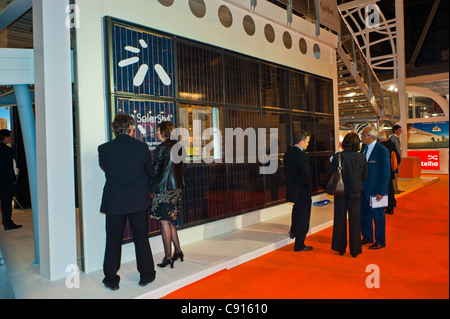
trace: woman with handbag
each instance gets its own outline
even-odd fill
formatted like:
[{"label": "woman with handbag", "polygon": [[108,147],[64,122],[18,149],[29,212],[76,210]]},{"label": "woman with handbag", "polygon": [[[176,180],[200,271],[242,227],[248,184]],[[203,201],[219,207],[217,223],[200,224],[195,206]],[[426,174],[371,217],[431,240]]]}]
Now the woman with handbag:
[{"label": "woman with handbag", "polygon": [[[332,241],[331,249],[338,252],[343,255],[347,246],[347,213],[348,211],[349,234],[349,246],[351,255],[355,257],[362,252],[361,245],[360,220],[361,192],[363,188],[363,180],[368,179],[368,166],[365,156],[359,152],[360,148],[360,137],[355,133],[351,132],[346,135],[342,143],[343,152],[338,153],[333,156],[332,162],[328,169],[330,175],[337,170],[340,165],[342,168],[342,177],[344,185],[344,192],[339,196],[334,196],[334,219]],[[339,157],[341,162],[339,164]]]},{"label": "woman with handbag", "polygon": [[[181,192],[183,184],[182,167],[182,162],[176,163],[172,160],[171,150],[178,140],[170,140],[170,134],[175,127],[172,122],[166,121],[159,124],[157,130],[157,134],[158,138],[162,143],[158,145],[154,152],[154,157],[150,173],[152,180],[151,192],[154,192],[151,209],[151,218],[161,221],[161,233],[165,255],[161,263],[156,265],[163,268],[169,265],[173,268],[175,262],[178,258],[183,261],[184,256],[181,250],[177,231],[173,223],[178,217],[181,205]],[[174,244],[175,251],[172,257],[171,253],[172,243]]]}]

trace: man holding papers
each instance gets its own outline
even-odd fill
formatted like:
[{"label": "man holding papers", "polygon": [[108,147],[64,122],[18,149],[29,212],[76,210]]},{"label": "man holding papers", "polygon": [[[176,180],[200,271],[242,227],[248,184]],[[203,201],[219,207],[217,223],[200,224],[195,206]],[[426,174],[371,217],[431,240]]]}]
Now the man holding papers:
[{"label": "man holding papers", "polygon": [[363,145],[361,151],[366,157],[368,165],[368,178],[363,181],[364,187],[361,196],[361,222],[362,244],[373,243],[368,249],[379,249],[386,246],[385,235],[385,216],[384,209],[380,203],[383,199],[383,196],[388,194],[388,184],[390,176],[390,169],[389,152],[384,146],[377,142],[378,133],[374,126],[368,126],[362,131],[361,138]]}]

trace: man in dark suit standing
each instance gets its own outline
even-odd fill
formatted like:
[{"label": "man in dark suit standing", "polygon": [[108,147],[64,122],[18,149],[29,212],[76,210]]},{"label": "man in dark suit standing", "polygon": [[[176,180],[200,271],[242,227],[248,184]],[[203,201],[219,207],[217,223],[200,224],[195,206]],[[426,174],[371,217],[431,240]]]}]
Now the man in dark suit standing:
[{"label": "man in dark suit standing", "polygon": [[385,213],[390,214],[394,214],[394,207],[396,207],[396,202],[394,188],[395,171],[396,171],[395,167],[398,167],[400,160],[400,156],[395,145],[393,141],[387,138],[387,134],[383,131],[378,132],[378,141],[384,146],[388,149],[390,157],[390,177],[388,187],[389,194],[388,199],[388,206],[385,210]]},{"label": "man in dark suit standing", "polygon": [[393,126],[393,133],[390,137],[389,140],[393,142],[397,150],[398,154],[401,154],[398,158],[398,166],[394,173],[394,181],[393,179],[394,193],[397,194],[404,192],[398,188],[398,181],[399,173],[401,162],[401,156],[402,152],[400,138],[401,134],[403,130],[401,126],[397,124]]},{"label": "man in dark suit standing", "polygon": [[105,275],[103,282],[106,287],[112,290],[118,290],[120,278],[117,274],[120,266],[124,227],[128,217],[135,247],[137,268],[140,275],[139,285],[144,286],[151,282],[155,279],[154,262],[148,238],[149,222],[150,192],[148,182],[148,176],[151,165],[150,153],[146,144],[134,139],[134,121],[132,115],[118,114],[111,125],[116,138],[98,147],[99,159],[99,165],[105,173],[106,181],[103,192],[100,211],[106,215],[106,244],[103,269]]},{"label": "man in dark suit standing", "polygon": [[294,251],[311,251],[313,247],[304,245],[305,238],[309,229],[310,221],[312,198],[311,200],[312,177],[312,172],[309,163],[309,159],[305,152],[310,140],[311,134],[301,129],[295,136],[294,141],[294,146],[285,153],[284,158],[284,165],[287,191],[286,200],[294,203],[292,211],[292,221],[290,233],[291,238],[295,237]]},{"label": "man in dark suit standing", "polygon": [[[382,200],[383,195],[388,195],[388,186],[390,175],[390,169],[389,152],[384,146],[377,142],[378,132],[373,126],[368,126],[362,131],[361,138],[363,145],[361,152],[366,156],[368,167],[368,178],[363,181],[364,187],[361,196],[361,220],[362,244],[373,243],[368,249],[379,249],[386,246],[385,235],[385,217],[384,208],[372,208],[370,204],[371,197],[376,197],[376,201]],[[375,227],[375,243],[374,240],[374,225]]]},{"label": "man in dark suit standing", "polygon": [[0,194],[2,218],[2,223],[5,230],[10,230],[22,227],[22,225],[16,225],[12,220],[12,200],[14,195],[16,176],[14,171],[13,156],[13,150],[8,145],[11,141],[12,135],[10,130],[2,129],[0,132]]}]

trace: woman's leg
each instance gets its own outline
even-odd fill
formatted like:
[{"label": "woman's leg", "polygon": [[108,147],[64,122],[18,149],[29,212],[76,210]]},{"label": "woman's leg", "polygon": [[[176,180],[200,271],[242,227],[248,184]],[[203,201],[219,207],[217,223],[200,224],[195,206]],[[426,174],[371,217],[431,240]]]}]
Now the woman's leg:
[{"label": "woman's leg", "polygon": [[332,237],[332,242],[331,249],[340,253],[344,253],[346,249],[347,245],[347,221],[346,217],[347,213],[347,207],[346,198],[347,194],[343,194],[342,196],[335,196],[334,199],[335,203],[334,204],[334,219]]},{"label": "woman's leg", "polygon": [[362,253],[361,242],[361,221],[360,217],[361,209],[361,193],[353,193],[349,194],[348,212],[349,222],[349,244],[350,252],[354,257],[358,254]]},{"label": "woman's leg", "polygon": [[168,260],[172,258],[171,248],[172,238],[172,233],[171,224],[173,227],[173,222],[166,220],[161,220],[161,233],[165,255],[166,260]]},{"label": "woman's leg", "polygon": [[174,245],[175,251],[175,253],[181,252],[181,248],[180,246],[179,239],[176,228],[173,223],[173,222],[170,221],[171,235],[171,239]]}]

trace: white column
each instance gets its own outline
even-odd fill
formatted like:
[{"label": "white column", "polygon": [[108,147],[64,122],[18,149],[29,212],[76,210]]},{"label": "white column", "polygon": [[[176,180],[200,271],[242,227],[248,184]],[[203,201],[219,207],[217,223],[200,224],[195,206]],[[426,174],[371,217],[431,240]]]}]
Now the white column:
[{"label": "white column", "polygon": [[35,63],[36,142],[39,224],[40,274],[51,281],[67,276],[66,266],[77,262],[76,243],[76,223],[75,210],[73,132],[72,108],[70,30],[66,25],[66,8],[69,4],[69,0],[33,0],[33,20]]},{"label": "white column", "polygon": [[405,79],[406,79],[405,60],[405,52],[404,45],[405,47],[404,26],[404,17],[403,0],[395,0],[396,31],[397,35],[396,41],[397,51],[398,88],[399,105],[400,115],[399,125],[403,128],[403,132],[400,138],[402,146],[402,152],[401,156],[406,158],[407,154],[407,99]]}]

